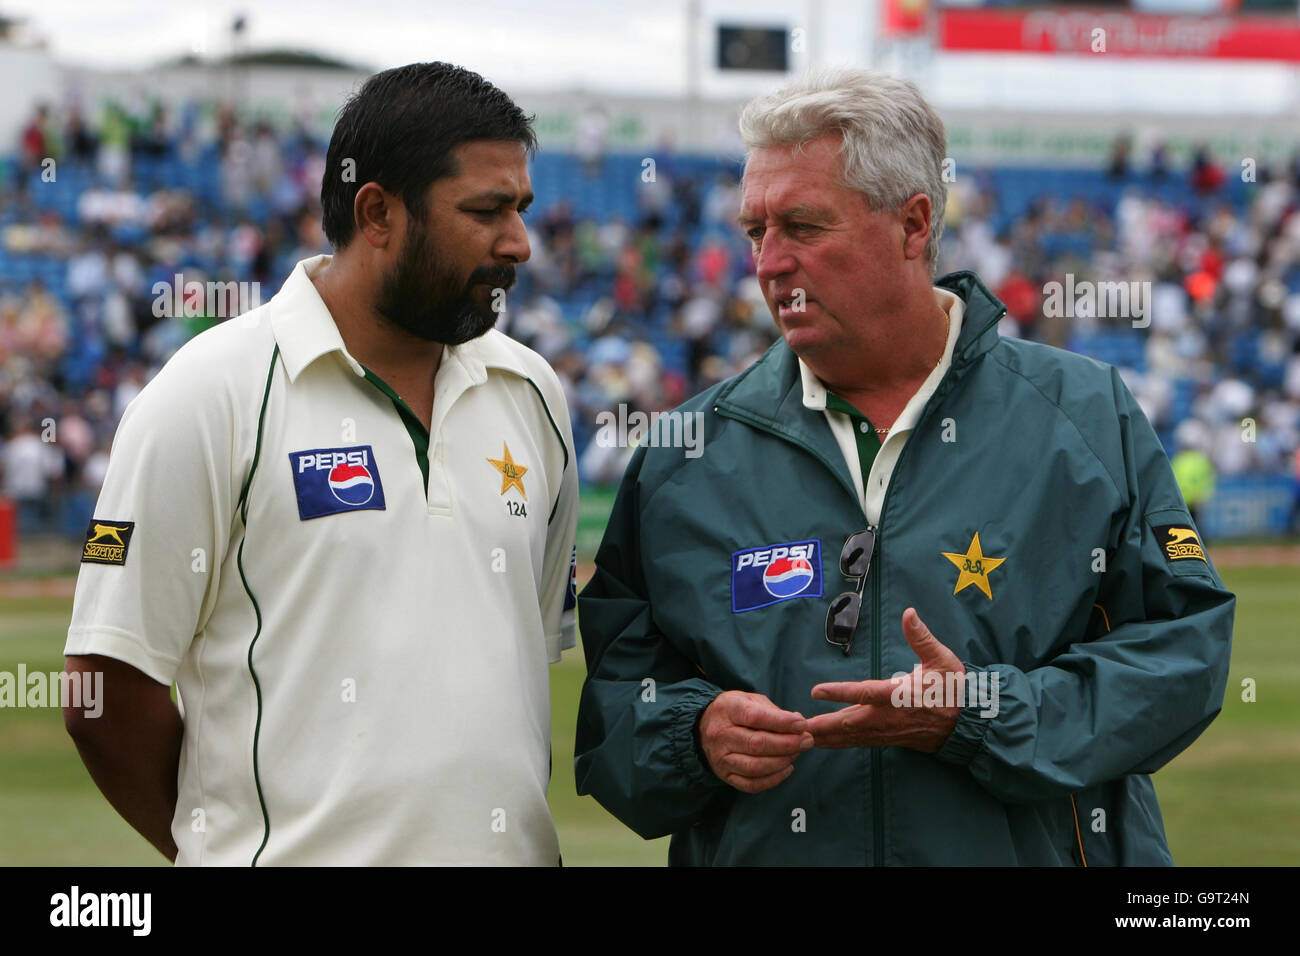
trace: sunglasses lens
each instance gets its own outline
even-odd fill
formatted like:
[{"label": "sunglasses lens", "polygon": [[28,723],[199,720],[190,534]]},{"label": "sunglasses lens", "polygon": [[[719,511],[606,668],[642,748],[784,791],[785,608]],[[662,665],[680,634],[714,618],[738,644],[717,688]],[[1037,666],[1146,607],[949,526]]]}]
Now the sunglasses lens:
[{"label": "sunglasses lens", "polygon": [[874,535],[872,531],[866,530],[850,536],[846,542],[840,558],[840,565],[841,573],[848,577],[862,577],[868,572],[874,546]]},{"label": "sunglasses lens", "polygon": [[860,611],[861,599],[858,594],[850,592],[839,595],[830,605],[826,623],[826,637],[829,642],[842,646],[847,646],[851,640],[857,625]]}]

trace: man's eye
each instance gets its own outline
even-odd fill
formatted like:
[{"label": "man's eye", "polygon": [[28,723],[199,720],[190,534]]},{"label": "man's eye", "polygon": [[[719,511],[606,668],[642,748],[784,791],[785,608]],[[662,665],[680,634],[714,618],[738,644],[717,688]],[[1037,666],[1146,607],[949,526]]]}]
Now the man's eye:
[{"label": "man's eye", "polygon": [[763,229],[760,227],[755,227],[747,230],[746,234],[752,241],[758,241],[761,237],[763,233]]},{"label": "man's eye", "polygon": [[814,225],[807,223],[796,222],[791,224],[792,231],[799,232],[809,232],[814,231],[818,228]]}]

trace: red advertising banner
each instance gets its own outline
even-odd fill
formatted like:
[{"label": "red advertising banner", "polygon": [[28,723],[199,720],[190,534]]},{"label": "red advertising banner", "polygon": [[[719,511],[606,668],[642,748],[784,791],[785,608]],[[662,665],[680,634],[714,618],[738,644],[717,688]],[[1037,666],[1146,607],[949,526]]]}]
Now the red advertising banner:
[{"label": "red advertising banner", "polygon": [[1300,19],[1278,17],[1164,16],[1100,10],[1042,9],[1019,11],[991,11],[980,9],[946,9],[939,12],[939,46],[948,51],[996,51],[1093,55],[1105,54],[1132,57],[1197,57],[1300,62]]}]

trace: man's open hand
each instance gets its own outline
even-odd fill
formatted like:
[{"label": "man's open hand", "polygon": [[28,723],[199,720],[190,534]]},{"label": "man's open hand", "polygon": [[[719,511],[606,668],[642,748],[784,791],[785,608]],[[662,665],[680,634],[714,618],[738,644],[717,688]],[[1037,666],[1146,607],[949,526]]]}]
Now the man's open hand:
[{"label": "man's open hand", "polygon": [[779,785],[792,773],[794,759],[814,746],[814,738],[808,731],[808,722],[801,714],[780,709],[764,695],[737,691],[725,691],[713,700],[702,715],[699,728],[701,747],[713,772],[726,783],[745,793],[757,793]]},{"label": "man's open hand", "polygon": [[[929,753],[939,750],[956,725],[960,708],[956,706],[923,706],[920,693],[910,694],[910,706],[895,707],[891,697],[898,684],[894,679],[817,684],[812,690],[813,698],[848,703],[855,705],[831,713],[815,716],[807,721],[807,728],[813,734],[817,746],[828,749],[897,745]],[[951,686],[946,674],[965,675],[965,669],[960,660],[932,634],[913,608],[907,608],[902,617],[903,634],[921,661],[908,679],[918,688],[926,681],[925,674],[932,671],[942,678],[944,687]]]}]

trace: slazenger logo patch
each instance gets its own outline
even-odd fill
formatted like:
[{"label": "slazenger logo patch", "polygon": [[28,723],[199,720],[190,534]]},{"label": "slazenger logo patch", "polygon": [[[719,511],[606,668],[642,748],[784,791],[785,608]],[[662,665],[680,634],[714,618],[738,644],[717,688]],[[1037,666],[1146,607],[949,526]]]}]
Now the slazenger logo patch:
[{"label": "slazenger logo patch", "polygon": [[735,552],[731,557],[731,586],[733,613],[741,613],[795,598],[821,597],[823,592],[820,540],[774,544]]},{"label": "slazenger logo patch", "polygon": [[1198,536],[1191,527],[1184,525],[1161,525],[1153,527],[1160,545],[1168,561],[1197,560],[1208,563]]},{"label": "slazenger logo patch", "polygon": [[362,446],[301,451],[289,454],[300,517],[304,520],[351,511],[386,509],[382,484],[371,446]]},{"label": "slazenger logo patch", "polygon": [[81,558],[81,563],[92,563],[124,566],[130,541],[134,528],[134,522],[126,521],[111,521],[95,518],[89,524]]}]

